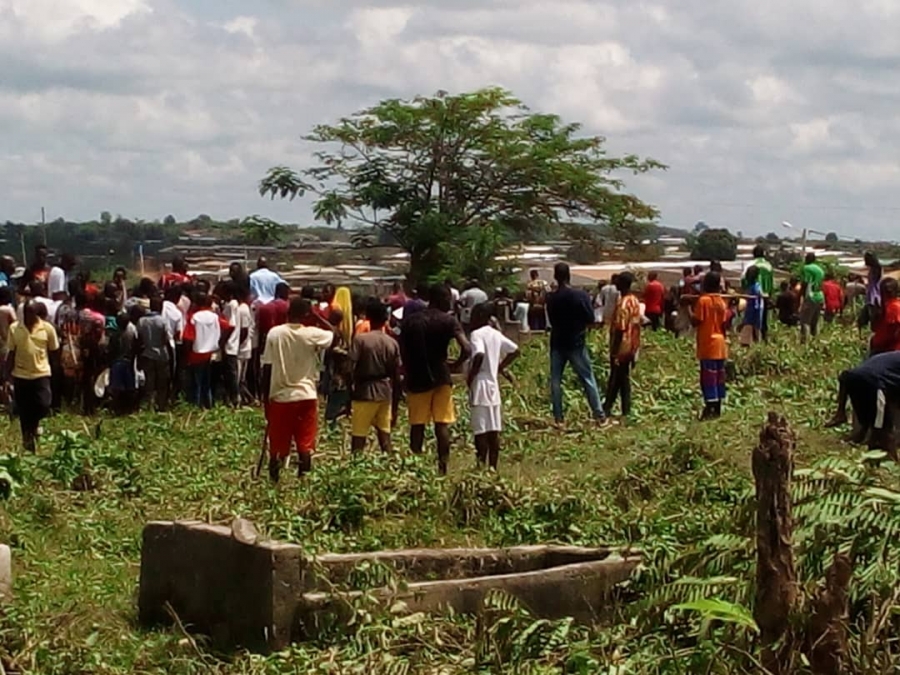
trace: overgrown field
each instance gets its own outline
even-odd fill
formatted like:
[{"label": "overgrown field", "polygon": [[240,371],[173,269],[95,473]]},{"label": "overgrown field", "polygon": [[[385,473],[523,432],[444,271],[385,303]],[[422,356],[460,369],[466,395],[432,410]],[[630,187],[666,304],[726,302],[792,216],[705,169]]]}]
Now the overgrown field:
[{"label": "overgrown field", "polygon": [[[837,372],[860,359],[864,346],[854,330],[834,326],[809,346],[799,346],[794,332],[776,331],[771,345],[734,353],[735,371],[725,415],[715,422],[695,422],[700,404],[692,342],[650,334],[635,375],[635,420],[600,432],[589,424],[583,398],[574,380],[566,389],[570,428],[563,434],[549,427],[547,348],[543,342],[530,343],[514,369],[519,386],[505,388],[507,426],[499,476],[476,472],[465,413],[457,426],[450,476],[438,478],[431,455],[349,458],[346,427],[323,432],[313,474],[302,482],[287,474],[278,487],[250,479],[264,427],[259,410],[188,411],[87,424],[68,414],[50,420],[39,455],[19,458],[17,427],[0,421],[3,462],[17,484],[0,509],[0,540],[14,546],[15,598],[0,617],[0,658],[8,673],[398,673],[402,672],[615,673],[758,672],[754,628],[748,614],[752,599],[753,557],[750,456],[768,409],[784,413],[798,432],[797,465],[810,470],[798,477],[798,561],[804,588],[812,588],[839,547],[855,554],[852,654],[862,672],[892,672],[894,646],[889,645],[900,556],[894,528],[900,528],[900,470],[863,464],[863,453],[821,428],[834,402]],[[347,552],[411,546],[504,545],[559,542],[583,545],[632,544],[646,550],[647,568],[621,597],[621,624],[592,630],[565,622],[537,621],[506,601],[483,622],[463,617],[383,616],[362,606],[350,635],[334,635],[271,657],[214,654],[178,631],[144,631],[135,624],[141,529],[147,520],[185,518],[227,522],[236,515],[252,519],[268,536],[299,542],[311,551]],[[599,364],[603,338],[594,337]],[[396,445],[406,446],[401,423]],[[716,598],[729,605],[696,602]]]}]

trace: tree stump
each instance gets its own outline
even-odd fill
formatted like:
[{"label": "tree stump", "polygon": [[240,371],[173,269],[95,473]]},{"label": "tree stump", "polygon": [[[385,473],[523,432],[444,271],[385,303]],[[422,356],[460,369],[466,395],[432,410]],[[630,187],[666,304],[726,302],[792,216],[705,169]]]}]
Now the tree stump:
[{"label": "tree stump", "polygon": [[827,572],[825,585],[812,601],[812,614],[810,619],[808,636],[809,642],[809,656],[812,672],[818,675],[840,675],[844,671],[844,666],[847,662],[848,647],[847,638],[847,626],[849,586],[852,576],[852,563],[846,554],[837,554]]},{"label": "tree stump", "polygon": [[785,418],[771,412],[760,434],[759,443],[752,456],[752,466],[756,489],[757,513],[757,569],[754,617],[760,630],[763,649],[762,664],[769,672],[777,674],[789,672],[790,650],[787,638],[790,615],[795,605],[798,593],[797,578],[792,548],[793,523],[790,487],[793,468],[793,454],[796,438]]}]

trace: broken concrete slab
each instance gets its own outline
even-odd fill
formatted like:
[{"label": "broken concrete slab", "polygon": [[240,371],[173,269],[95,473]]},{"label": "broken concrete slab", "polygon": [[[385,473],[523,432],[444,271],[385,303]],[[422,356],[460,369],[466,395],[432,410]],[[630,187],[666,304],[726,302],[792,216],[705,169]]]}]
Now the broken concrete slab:
[{"label": "broken concrete slab", "polygon": [[281,649],[293,641],[316,636],[323,626],[346,620],[352,613],[352,601],[362,595],[347,587],[353,572],[365,563],[385,565],[403,581],[402,590],[382,588],[366,594],[387,607],[400,600],[412,612],[436,612],[479,613],[489,593],[499,590],[514,596],[537,617],[554,618],[570,616],[589,624],[605,618],[614,586],[627,580],[642,560],[639,552],[619,552],[613,549],[558,546],[528,546],[499,549],[404,550],[356,554],[327,554],[305,559],[298,545],[262,541],[244,522],[227,527],[189,522],[151,522],[144,529],[139,594],[140,620],[145,624],[169,623],[176,617],[189,629],[210,635],[219,649],[241,647],[264,652]]},{"label": "broken concrete slab", "polygon": [[[407,584],[403,590],[387,589],[367,594],[389,606],[402,602],[408,612],[440,613],[450,610],[458,614],[477,614],[482,611],[485,599],[493,592],[501,592],[513,596],[535,616],[548,619],[571,617],[582,623],[590,625],[608,621],[611,611],[610,596],[617,585],[628,580],[641,561],[640,555],[623,556],[613,554],[601,560],[571,563],[557,567],[489,576],[413,583]],[[363,596],[362,592],[334,592],[323,591],[305,593],[298,609],[299,629],[304,639],[314,639],[324,628],[334,626],[335,620],[346,621],[352,616],[353,602]]]},{"label": "broken concrete slab", "polygon": [[319,572],[327,572],[327,580],[332,586],[346,583],[351,573],[363,563],[381,564],[390,567],[407,581],[430,581],[528,572],[580,562],[604,560],[615,552],[609,548],[585,548],[569,546],[534,545],[497,549],[456,548],[452,549],[413,549],[352,554],[323,554],[310,559],[310,567]]}]

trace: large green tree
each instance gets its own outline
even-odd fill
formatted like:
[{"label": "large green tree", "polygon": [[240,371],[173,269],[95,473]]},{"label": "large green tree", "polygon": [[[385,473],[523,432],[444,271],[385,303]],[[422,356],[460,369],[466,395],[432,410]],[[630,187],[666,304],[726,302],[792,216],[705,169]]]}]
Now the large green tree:
[{"label": "large green tree", "polygon": [[691,258],[695,260],[708,260],[731,261],[736,260],[737,248],[737,238],[726,229],[707,229],[701,230],[694,239],[691,246]]},{"label": "large green tree", "polygon": [[[617,228],[640,227],[656,218],[657,210],[626,191],[620,173],[641,173],[664,167],[659,162],[630,155],[619,157],[607,154],[603,137],[582,135],[579,124],[563,123],[557,115],[532,113],[510,93],[497,87],[459,95],[439,94],[408,100],[389,99],[330,125],[317,126],[306,139],[321,145],[314,166],[299,172],[283,166],[272,168],[259,184],[261,195],[293,199],[308,193],[314,198],[314,217],[327,223],[352,222],[381,230],[410,253],[410,277],[416,281],[436,276],[449,268],[485,268],[486,246],[500,247],[512,237],[525,239],[559,224],[561,220],[597,223]],[[477,265],[459,264],[471,251]]]}]

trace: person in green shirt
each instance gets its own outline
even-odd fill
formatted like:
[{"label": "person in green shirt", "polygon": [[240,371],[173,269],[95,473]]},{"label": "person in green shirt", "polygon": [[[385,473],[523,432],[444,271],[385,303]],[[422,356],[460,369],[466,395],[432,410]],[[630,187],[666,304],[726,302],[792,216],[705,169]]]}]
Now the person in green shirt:
[{"label": "person in green shirt", "polygon": [[[767,260],[766,253],[766,248],[760,244],[754,247],[753,252],[754,260],[749,267],[756,267],[758,274],[758,282],[761,288],[764,300],[762,319],[762,327],[760,333],[763,341],[767,341],[768,331],[768,311],[771,304],[775,289],[774,278],[774,270],[772,264]],[[749,290],[746,281],[746,268],[742,280],[742,286],[744,290]]]},{"label": "person in green shirt", "polygon": [[822,286],[825,275],[823,268],[817,263],[815,253],[806,254],[805,264],[802,270],[802,303],[800,313],[801,335],[801,343],[805,343],[809,335],[815,337],[818,332],[818,323],[824,301]]}]

